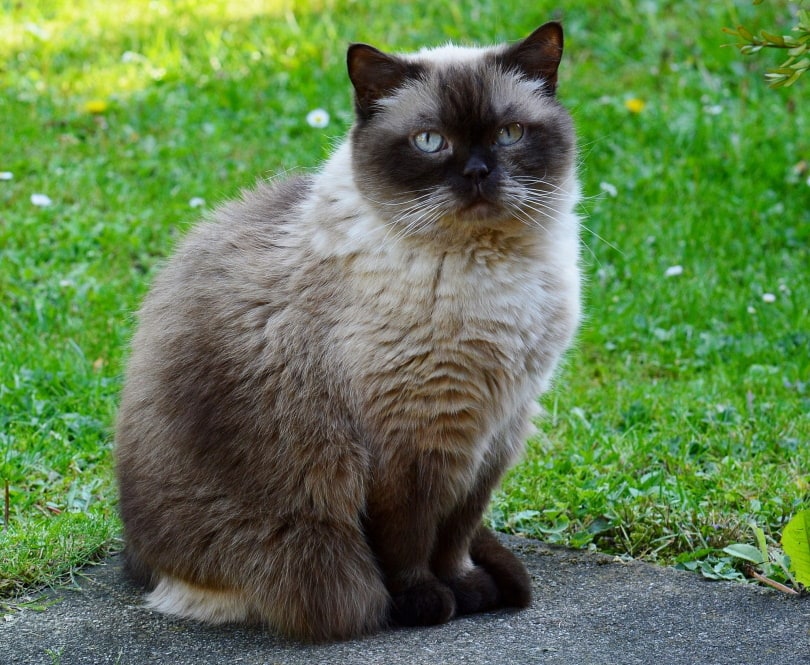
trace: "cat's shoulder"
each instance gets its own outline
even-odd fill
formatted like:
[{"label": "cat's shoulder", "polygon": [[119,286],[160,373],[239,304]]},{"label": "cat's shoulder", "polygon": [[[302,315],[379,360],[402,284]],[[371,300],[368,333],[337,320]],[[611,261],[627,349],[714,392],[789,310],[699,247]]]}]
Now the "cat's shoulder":
[{"label": "cat's shoulder", "polygon": [[293,175],[266,180],[261,180],[251,188],[241,192],[241,196],[223,204],[214,212],[214,218],[220,221],[235,223],[244,222],[270,222],[286,216],[306,199],[312,188],[312,177],[308,175]]},{"label": "cat's shoulder", "polygon": [[199,277],[204,277],[219,288],[223,279],[243,280],[256,271],[261,272],[269,261],[279,271],[289,262],[293,262],[301,243],[300,207],[312,190],[312,178],[308,175],[296,175],[260,181],[251,188],[242,191],[240,196],[222,203],[207,214],[185,233],[158,279],[157,284],[171,284],[179,280],[185,284],[200,283]]}]

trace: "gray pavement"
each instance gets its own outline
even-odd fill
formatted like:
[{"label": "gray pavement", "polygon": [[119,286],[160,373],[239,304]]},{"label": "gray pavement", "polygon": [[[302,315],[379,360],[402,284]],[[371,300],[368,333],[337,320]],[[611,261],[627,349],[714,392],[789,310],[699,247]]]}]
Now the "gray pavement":
[{"label": "gray pavement", "polygon": [[508,544],[523,558],[533,576],[535,597],[531,609],[516,613],[501,612],[458,619],[440,627],[389,631],[360,640],[328,645],[303,645],[282,640],[263,630],[228,626],[215,628],[165,618],[141,608],[139,593],[123,579],[118,556],[86,570],[77,579],[80,589],[53,592],[54,604],[44,611],[24,610],[0,619],[0,665],[61,664],[179,665],[238,664],[252,665],[347,664],[413,665],[541,663],[551,665],[727,665],[810,665],[810,600],[744,584],[706,581],[697,575],[636,562],[623,563],[602,555],[555,548],[530,540],[508,538]]}]

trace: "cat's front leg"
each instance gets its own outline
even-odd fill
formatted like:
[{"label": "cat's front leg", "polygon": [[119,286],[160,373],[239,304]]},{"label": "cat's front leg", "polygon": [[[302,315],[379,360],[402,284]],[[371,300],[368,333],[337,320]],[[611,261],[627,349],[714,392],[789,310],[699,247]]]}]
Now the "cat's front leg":
[{"label": "cat's front leg", "polygon": [[511,607],[521,609],[529,606],[531,602],[531,579],[524,565],[513,552],[499,542],[492,531],[482,524],[479,528],[472,542],[470,552],[473,562],[484,569],[494,582],[498,590],[498,605],[505,607]]},{"label": "cat's front leg", "polygon": [[456,595],[431,569],[430,563],[442,507],[447,504],[446,491],[446,479],[442,477],[444,466],[436,461],[430,453],[421,453],[412,463],[400,465],[395,462],[387,465],[377,491],[370,496],[366,529],[374,552],[385,574],[386,585],[391,595],[390,618],[393,624],[406,626],[433,625],[447,622],[456,615]]},{"label": "cat's front leg", "polygon": [[466,497],[440,525],[431,564],[432,571],[454,591],[458,615],[487,611],[501,607],[525,608],[531,603],[531,580],[524,566],[516,556],[499,542],[492,532],[482,524],[482,516],[489,502],[491,493],[514,455],[522,446],[527,418],[522,415],[513,419],[496,438],[487,461],[480,470],[475,483]]},{"label": "cat's front leg", "polygon": [[468,562],[466,566],[457,567],[454,571],[440,576],[452,590],[456,598],[457,614],[461,615],[487,611],[503,607],[523,608],[528,607],[531,601],[531,579],[522,562],[507,548],[501,544],[490,530],[481,524],[475,533],[469,546]]},{"label": "cat's front leg", "polygon": [[486,611],[497,608],[501,605],[499,589],[495,581],[484,566],[472,557],[472,546],[481,522],[482,514],[489,500],[491,488],[495,481],[490,473],[486,473],[484,478],[480,478],[466,499],[451,512],[440,524],[431,558],[431,570],[452,589],[455,596],[458,614],[468,614]]},{"label": "cat's front leg", "polygon": [[434,577],[408,587],[397,593],[392,594],[392,600],[390,618],[393,625],[406,626],[417,626],[436,625],[447,622],[456,615],[456,602],[454,592]]},{"label": "cat's front leg", "polygon": [[[420,520],[403,519],[407,509],[395,517],[389,514],[385,519],[394,517],[398,523],[395,529],[386,528],[384,537],[379,529],[375,530],[374,549],[385,572],[386,582],[391,598],[389,617],[392,624],[403,626],[424,626],[444,623],[456,616],[456,597],[453,591],[430,571],[428,564],[429,548],[424,541],[425,533],[413,528]],[[383,517],[384,513],[377,513],[377,517]],[[399,536],[390,537],[397,531]]]}]

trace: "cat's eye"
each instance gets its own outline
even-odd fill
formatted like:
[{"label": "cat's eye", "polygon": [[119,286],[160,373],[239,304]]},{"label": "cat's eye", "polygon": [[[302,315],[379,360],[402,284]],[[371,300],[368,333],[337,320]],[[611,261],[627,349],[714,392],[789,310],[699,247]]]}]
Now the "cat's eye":
[{"label": "cat's eye", "polygon": [[426,153],[437,153],[447,147],[447,141],[442,135],[434,131],[425,131],[415,134],[412,138],[413,145],[419,150]]},{"label": "cat's eye", "polygon": [[519,123],[511,123],[504,126],[499,129],[496,138],[496,143],[501,146],[510,146],[520,141],[524,134],[524,127]]}]

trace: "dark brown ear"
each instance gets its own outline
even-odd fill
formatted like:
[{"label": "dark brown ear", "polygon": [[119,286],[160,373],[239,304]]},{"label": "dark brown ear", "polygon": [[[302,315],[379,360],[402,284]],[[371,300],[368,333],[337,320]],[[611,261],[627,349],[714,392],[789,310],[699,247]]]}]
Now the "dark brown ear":
[{"label": "dark brown ear", "polygon": [[355,89],[356,110],[360,118],[367,119],[374,114],[376,102],[383,97],[388,96],[404,84],[407,79],[419,76],[422,70],[420,66],[384,53],[373,47],[366,44],[352,44],[347,51],[347,63],[349,76]]},{"label": "dark brown ear", "polygon": [[546,91],[552,95],[556,92],[557,80],[557,73],[563,51],[563,30],[561,24],[556,22],[549,22],[540,27],[525,39],[509,47],[499,58],[501,64],[508,68],[516,69],[531,79],[541,79],[546,82]]}]

